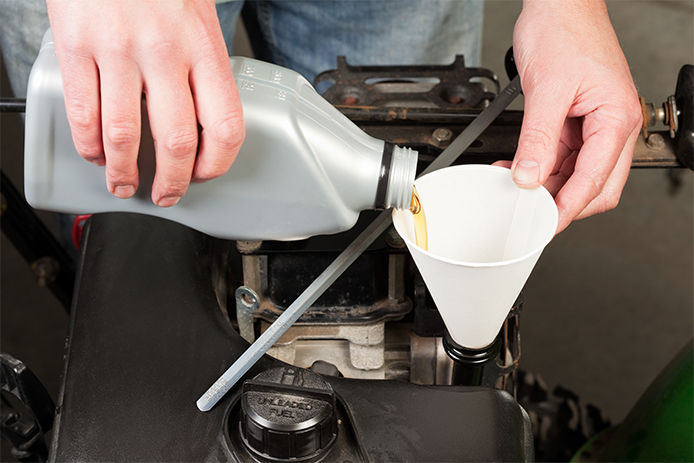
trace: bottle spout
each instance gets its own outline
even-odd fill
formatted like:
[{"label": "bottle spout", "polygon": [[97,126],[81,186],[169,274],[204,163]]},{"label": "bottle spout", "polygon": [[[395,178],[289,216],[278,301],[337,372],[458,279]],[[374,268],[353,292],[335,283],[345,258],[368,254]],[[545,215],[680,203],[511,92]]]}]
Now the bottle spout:
[{"label": "bottle spout", "polygon": [[386,142],[384,149],[384,154],[382,162],[381,171],[382,175],[378,187],[377,197],[375,206],[378,208],[385,208],[408,209],[412,198],[418,156],[418,152],[410,148],[397,146]]}]

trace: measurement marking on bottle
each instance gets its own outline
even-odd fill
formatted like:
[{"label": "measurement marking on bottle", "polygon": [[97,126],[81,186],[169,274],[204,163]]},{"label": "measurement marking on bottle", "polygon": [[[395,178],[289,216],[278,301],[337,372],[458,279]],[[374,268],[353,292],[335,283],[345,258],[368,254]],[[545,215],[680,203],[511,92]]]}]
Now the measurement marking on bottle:
[{"label": "measurement marking on bottle", "polygon": [[250,76],[254,76],[254,75],[256,71],[256,67],[255,65],[250,63],[246,63],[243,67],[242,72],[240,73]]},{"label": "measurement marking on bottle", "polygon": [[282,81],[283,76],[282,72],[278,70],[274,70],[272,73],[272,81],[278,83]]},{"label": "measurement marking on bottle", "polygon": [[237,84],[238,89],[241,90],[250,91],[254,91],[255,87],[254,83],[243,79],[238,79]]},{"label": "measurement marking on bottle", "polygon": [[276,97],[277,99],[282,101],[286,100],[287,94],[288,93],[284,90],[279,90],[277,93]]}]

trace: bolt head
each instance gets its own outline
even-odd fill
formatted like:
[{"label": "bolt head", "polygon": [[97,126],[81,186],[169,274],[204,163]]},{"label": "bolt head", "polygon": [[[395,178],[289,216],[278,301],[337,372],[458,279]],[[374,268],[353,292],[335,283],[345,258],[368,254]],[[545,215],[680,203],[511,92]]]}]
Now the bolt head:
[{"label": "bolt head", "polygon": [[655,149],[661,149],[665,147],[665,142],[661,134],[655,133],[653,133],[648,136],[646,143],[650,148]]},{"label": "bolt head", "polygon": [[449,141],[452,136],[452,131],[446,128],[438,128],[433,131],[432,137],[435,141],[439,143],[443,143]]}]

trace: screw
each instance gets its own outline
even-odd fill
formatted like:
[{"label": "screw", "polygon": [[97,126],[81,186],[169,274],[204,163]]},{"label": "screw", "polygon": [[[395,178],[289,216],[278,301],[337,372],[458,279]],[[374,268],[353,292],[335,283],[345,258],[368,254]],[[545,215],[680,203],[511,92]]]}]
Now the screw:
[{"label": "screw", "polygon": [[648,136],[646,143],[649,148],[656,150],[660,150],[665,148],[665,142],[661,134],[653,133]]},{"label": "screw", "polygon": [[251,295],[247,293],[243,293],[241,296],[241,299],[244,304],[245,305],[250,308],[252,308],[253,307],[255,303],[255,299]]},{"label": "screw", "polygon": [[40,287],[44,287],[49,284],[55,282],[59,269],[59,264],[54,258],[46,256],[38,259],[31,264],[31,267],[37,279],[37,282]]},{"label": "screw", "polygon": [[433,131],[432,138],[438,143],[444,143],[450,140],[452,136],[452,131],[446,128],[438,128]]},{"label": "screw", "polygon": [[253,313],[259,306],[259,297],[255,291],[250,288],[246,286],[241,286],[236,289],[235,294],[236,299],[237,297],[237,309],[238,307],[239,301],[248,312]]}]

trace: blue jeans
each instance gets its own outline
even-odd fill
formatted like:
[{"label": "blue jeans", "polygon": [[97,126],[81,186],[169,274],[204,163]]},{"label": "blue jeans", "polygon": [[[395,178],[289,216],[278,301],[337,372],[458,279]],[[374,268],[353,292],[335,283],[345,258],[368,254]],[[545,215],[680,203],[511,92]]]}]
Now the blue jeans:
[{"label": "blue jeans", "polygon": [[[319,72],[335,68],[337,55],[344,55],[352,65],[389,64],[449,64],[456,54],[464,54],[468,65],[478,65],[480,61],[483,0],[233,0],[217,4],[217,12],[229,52],[233,55],[232,42],[235,26],[241,10],[256,58],[291,68],[301,73],[311,82]],[[43,34],[49,26],[44,0],[0,0],[0,45],[15,97],[25,97],[29,71],[38,52]]]},{"label": "blue jeans", "polygon": [[[483,1],[439,0],[400,0],[342,1],[304,0],[298,1],[266,0],[244,2],[243,17],[256,58],[291,68],[301,73],[311,82],[320,71],[335,68],[337,55],[344,55],[351,64],[359,65],[418,64],[450,64],[456,54],[464,54],[471,65],[480,62],[482,13]],[[223,24],[233,23],[243,2],[236,1],[218,5],[218,14]]]}]

